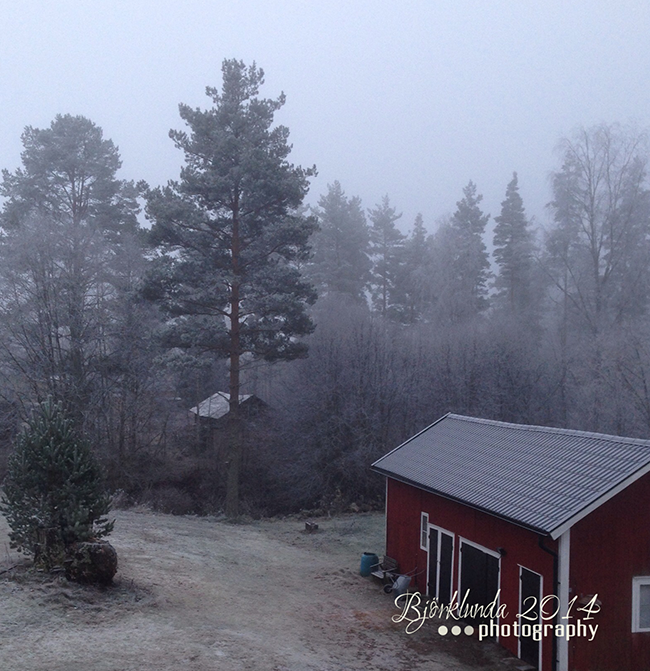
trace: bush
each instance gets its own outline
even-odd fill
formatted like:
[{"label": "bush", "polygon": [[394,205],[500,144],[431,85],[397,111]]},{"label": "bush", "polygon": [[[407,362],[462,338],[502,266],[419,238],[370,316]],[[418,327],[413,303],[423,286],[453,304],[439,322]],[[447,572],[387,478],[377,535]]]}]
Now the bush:
[{"label": "bush", "polygon": [[60,404],[47,401],[38,407],[28,425],[17,437],[13,453],[9,459],[7,476],[4,483],[4,495],[0,502],[0,511],[4,513],[11,529],[10,536],[11,546],[21,552],[34,556],[35,565],[48,569],[64,563],[67,552],[77,543],[94,540],[111,533],[114,524],[103,517],[110,511],[110,500],[103,490],[101,472],[88,444],[75,434],[71,422],[65,415]]},{"label": "bush", "polygon": [[111,544],[106,541],[80,542],[67,551],[68,557],[65,563],[65,571],[67,579],[82,583],[91,583],[105,585],[110,584],[117,570],[117,553]]},{"label": "bush", "polygon": [[196,508],[191,494],[175,486],[164,486],[157,489],[150,495],[149,500],[155,510],[168,514],[179,515],[186,515],[196,512]]}]

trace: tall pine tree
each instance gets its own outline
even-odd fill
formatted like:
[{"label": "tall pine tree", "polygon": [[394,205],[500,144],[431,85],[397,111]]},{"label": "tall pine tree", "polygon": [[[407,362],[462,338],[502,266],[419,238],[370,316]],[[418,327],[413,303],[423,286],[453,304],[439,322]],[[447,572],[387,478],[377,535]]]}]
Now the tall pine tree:
[{"label": "tall pine tree", "polygon": [[302,216],[298,211],[308,190],[308,179],[316,170],[296,167],[287,161],[290,150],[287,127],[273,126],[275,113],[286,102],[283,94],[276,100],[257,97],[265,76],[261,69],[236,60],[225,60],[222,67],[223,81],[221,92],[209,87],[206,91],[215,105],[205,111],[180,104],[180,113],[191,132],[170,131],[170,136],[186,156],[180,182],[149,192],[147,211],[153,222],[152,241],[158,245],[160,254],[151,275],[147,294],[159,302],[169,316],[164,343],[170,347],[197,348],[229,361],[229,420],[231,433],[227,470],[226,512],[231,518],[239,514],[239,478],[243,447],[243,431],[240,409],[240,372],[245,357],[271,361],[295,359],[306,354],[306,345],[297,338],[314,330],[305,307],[317,298],[313,286],[302,278],[297,267],[309,257],[308,239],[317,227],[315,218]]},{"label": "tall pine tree", "polygon": [[433,239],[433,250],[435,271],[436,315],[439,320],[455,323],[462,323],[474,318],[488,307],[487,286],[490,275],[488,254],[483,239],[486,225],[489,219],[480,209],[481,195],[477,193],[477,186],[471,180],[463,190],[463,197],[457,204],[457,208],[450,220],[439,229]]},{"label": "tall pine tree", "polygon": [[426,311],[430,298],[430,282],[428,277],[430,268],[430,255],[427,240],[427,232],[424,226],[422,215],[418,213],[414,222],[413,229],[404,243],[401,262],[395,284],[394,299],[394,307],[395,318],[403,324],[412,324],[418,322]]},{"label": "tall pine tree", "polygon": [[519,193],[516,171],[507,187],[505,200],[501,204],[501,214],[495,218],[496,225],[494,229],[494,256],[499,267],[499,273],[495,280],[497,290],[496,299],[497,303],[506,308],[514,315],[531,316],[536,308],[535,284],[533,271],[534,237],[525,213],[522,199]]},{"label": "tall pine tree", "polygon": [[313,237],[313,257],[309,265],[309,275],[320,289],[322,294],[334,293],[350,296],[356,302],[365,303],[365,289],[369,281],[370,261],[368,254],[369,231],[359,197],[347,198],[339,182],[335,181],[333,185],[328,185],[328,192],[319,198],[318,207],[314,211],[318,218],[320,229]]},{"label": "tall pine tree", "polygon": [[396,228],[395,223],[403,214],[396,214],[396,209],[390,205],[390,198],[386,195],[374,209],[370,210],[369,214],[372,225],[370,230],[371,252],[373,263],[371,286],[372,302],[374,310],[386,318],[394,315],[396,304],[396,288],[403,261],[403,248],[405,236]]}]

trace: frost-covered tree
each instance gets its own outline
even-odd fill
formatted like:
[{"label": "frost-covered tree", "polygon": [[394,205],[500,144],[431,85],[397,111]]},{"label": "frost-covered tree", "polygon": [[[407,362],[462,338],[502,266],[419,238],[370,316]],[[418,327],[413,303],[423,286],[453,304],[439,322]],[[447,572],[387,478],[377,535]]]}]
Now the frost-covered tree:
[{"label": "frost-covered tree", "polygon": [[320,230],[314,234],[312,241],[313,256],[308,268],[308,273],[323,294],[336,293],[349,296],[356,302],[366,303],[365,291],[370,275],[370,260],[368,255],[369,231],[359,197],[347,198],[339,182],[335,181],[333,185],[328,185],[328,192],[320,197],[314,212],[318,218]]},{"label": "frost-covered tree", "polygon": [[395,207],[391,206],[389,197],[386,195],[378,205],[368,213],[372,225],[370,231],[370,247],[373,264],[371,282],[372,305],[375,311],[386,317],[393,317],[396,307],[396,298],[397,284],[403,262],[403,248],[405,236],[396,228],[395,223],[403,214],[397,214]]},{"label": "frost-covered tree", "polygon": [[306,308],[317,299],[313,286],[300,275],[299,266],[309,258],[309,238],[317,226],[315,218],[302,216],[299,209],[308,190],[308,179],[315,171],[294,166],[287,160],[291,149],[286,126],[273,126],[275,112],[285,103],[284,94],[275,100],[258,97],[265,73],[254,64],[247,68],[242,61],[224,60],[222,67],[222,89],[208,87],[206,91],[215,105],[205,111],[180,104],[180,113],[190,132],[170,131],[170,136],[186,156],[180,180],[148,194],[147,214],[153,222],[152,241],[160,252],[150,276],[147,295],[161,305],[168,318],[164,341],[168,347],[195,348],[229,361],[229,416],[231,436],[227,468],[226,514],[234,518],[239,512],[239,476],[243,449],[242,422],[239,408],[241,367],[245,357],[273,361],[294,359],[305,355],[308,347],[299,337],[310,333],[314,327]]},{"label": "frost-covered tree", "polygon": [[457,204],[457,209],[449,220],[442,224],[432,241],[432,251],[434,262],[434,279],[436,298],[434,311],[439,320],[452,323],[461,323],[472,319],[485,310],[488,306],[489,259],[483,238],[489,215],[485,215],[480,209],[481,195],[477,193],[477,186],[471,180],[463,191],[463,197]]},{"label": "frost-covered tree", "polygon": [[610,404],[605,402],[608,380],[606,353],[623,328],[647,314],[650,297],[650,193],[647,182],[647,139],[644,133],[617,125],[602,124],[588,129],[580,129],[561,142],[562,167],[553,176],[553,202],[554,226],[547,238],[547,270],[554,284],[562,352],[563,381],[568,380],[569,360],[581,362],[580,368],[573,368],[571,377],[579,382],[580,389],[585,397],[581,405],[589,410],[589,418],[582,421],[590,430],[602,430]]},{"label": "frost-covered tree", "polygon": [[519,191],[516,171],[507,187],[505,200],[501,204],[501,214],[495,218],[494,239],[494,255],[500,271],[495,279],[496,294],[495,298],[497,304],[508,309],[513,315],[531,315],[538,297],[536,290],[534,272],[534,236],[526,216],[522,198]]},{"label": "frost-covered tree", "polygon": [[104,492],[101,471],[88,443],[76,434],[71,420],[65,416],[61,405],[48,400],[37,408],[27,426],[18,436],[9,463],[0,510],[6,516],[10,529],[11,546],[22,552],[34,556],[36,564],[47,569],[62,564],[68,550],[76,543],[107,536],[112,530],[114,525],[104,517],[110,512],[110,499]]},{"label": "frost-covered tree", "polygon": [[109,359],[116,348],[114,335],[120,330],[113,309],[124,299],[122,274],[119,268],[123,258],[138,249],[138,186],[117,178],[116,174],[121,164],[119,154],[113,142],[104,138],[101,128],[82,116],[58,115],[47,129],[27,127],[23,134],[22,167],[12,173],[3,169],[0,194],[6,198],[0,217],[3,234],[0,240],[0,305],[1,325],[0,352],[14,381],[31,400],[45,398],[48,394],[64,401],[80,426],[87,418],[86,411],[101,404],[102,389],[106,388],[104,374],[110,367]]}]

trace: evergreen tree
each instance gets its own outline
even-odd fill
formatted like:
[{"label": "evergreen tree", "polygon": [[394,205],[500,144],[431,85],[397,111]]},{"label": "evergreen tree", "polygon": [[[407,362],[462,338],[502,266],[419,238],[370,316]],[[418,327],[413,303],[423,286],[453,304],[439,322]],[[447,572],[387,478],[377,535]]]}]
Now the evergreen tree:
[{"label": "evergreen tree", "polygon": [[351,296],[355,302],[365,303],[366,299],[364,292],[369,280],[370,262],[368,255],[369,235],[368,227],[359,197],[347,198],[339,182],[335,181],[333,185],[328,185],[328,192],[319,198],[318,207],[314,211],[319,220],[320,230],[313,236],[313,257],[309,265],[309,275],[324,293],[337,293]]},{"label": "evergreen tree", "polygon": [[455,323],[461,323],[475,317],[488,307],[487,284],[490,276],[488,254],[482,237],[490,215],[484,215],[479,206],[483,196],[477,193],[476,185],[471,181],[463,190],[464,197],[457,204],[457,209],[449,221],[442,225],[435,235],[433,242],[433,250],[435,269],[436,301],[436,312],[438,319]]},{"label": "evergreen tree", "polygon": [[317,298],[313,286],[302,278],[297,266],[309,257],[308,239],[317,227],[315,218],[302,216],[298,211],[308,190],[308,179],[315,169],[304,170],[289,163],[288,128],[281,126],[272,127],[275,113],[284,103],[284,94],[276,100],[258,98],[258,91],[264,81],[263,70],[236,60],[224,60],[222,92],[210,87],[206,90],[215,106],[205,111],[180,104],[180,113],[191,132],[170,131],[170,136],[186,156],[180,182],[149,192],[147,211],[154,223],[151,240],[159,246],[160,255],[151,273],[147,295],[161,304],[169,319],[163,341],[169,347],[196,348],[229,360],[229,417],[231,436],[227,469],[226,513],[233,518],[239,514],[239,477],[243,448],[242,425],[240,414],[240,370],[245,357],[271,361],[295,359],[306,354],[307,346],[296,337],[310,333],[314,328],[305,308]]},{"label": "evergreen tree", "polygon": [[410,264],[415,267],[420,267],[425,263],[426,255],[426,245],[427,231],[424,225],[422,214],[418,213],[415,218],[414,225],[407,243],[407,250],[408,248],[407,258]]},{"label": "evergreen tree", "polygon": [[508,308],[513,314],[530,315],[535,305],[533,268],[534,238],[526,217],[522,199],[519,193],[517,173],[515,172],[511,181],[507,187],[505,200],[501,204],[501,214],[495,218],[496,225],[494,231],[494,256],[499,266],[499,273],[495,280],[497,291],[496,298],[498,303]]},{"label": "evergreen tree", "polygon": [[0,510],[6,517],[10,527],[11,546],[22,552],[34,555],[37,564],[47,569],[62,562],[68,549],[75,543],[108,535],[113,530],[113,523],[104,519],[110,510],[110,500],[103,490],[101,472],[88,444],[75,433],[71,420],[65,417],[61,405],[48,400],[39,406],[27,426],[17,438],[14,451],[10,458]]},{"label": "evergreen tree", "polygon": [[394,295],[394,312],[397,320],[405,324],[413,324],[420,320],[425,312],[430,299],[430,284],[429,280],[430,262],[429,246],[427,240],[427,232],[424,226],[422,215],[417,213],[411,233],[404,243],[400,268],[396,279]]},{"label": "evergreen tree", "polygon": [[370,247],[373,263],[371,285],[372,302],[374,310],[385,317],[393,316],[396,308],[396,299],[397,283],[403,262],[403,248],[405,237],[395,226],[395,222],[403,215],[397,214],[395,208],[390,205],[390,198],[386,195],[382,200],[369,214],[372,225],[370,232]]}]

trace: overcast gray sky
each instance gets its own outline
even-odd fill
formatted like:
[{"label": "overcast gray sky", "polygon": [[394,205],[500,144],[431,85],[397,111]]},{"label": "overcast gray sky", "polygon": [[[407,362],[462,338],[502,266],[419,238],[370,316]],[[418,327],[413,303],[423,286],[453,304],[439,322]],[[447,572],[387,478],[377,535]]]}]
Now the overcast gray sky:
[{"label": "overcast gray sky", "polygon": [[183,128],[177,108],[179,101],[206,108],[205,85],[221,86],[221,61],[233,57],[256,63],[266,71],[265,98],[285,92],[288,100],[276,119],[290,127],[294,163],[317,166],[320,175],[312,182],[311,203],[337,178],[348,195],[360,195],[366,208],[374,206],[386,192],[404,216],[400,225],[408,231],[417,212],[421,212],[430,231],[440,216],[452,212],[470,178],[484,196],[485,210],[495,217],[513,171],[517,171],[527,212],[544,222],[544,205],[550,198],[548,175],[559,163],[553,150],[559,138],[577,126],[616,121],[650,127],[650,3],[646,0],[476,0],[344,1],[336,0],[127,0],[2,0],[0,83],[2,92],[0,122],[0,167],[13,170],[20,165],[20,134],[25,126],[47,127],[57,113],[83,114],[93,120],[120,147],[124,178],[145,179],[153,186],[177,178],[183,157],[167,136],[169,128]]}]

